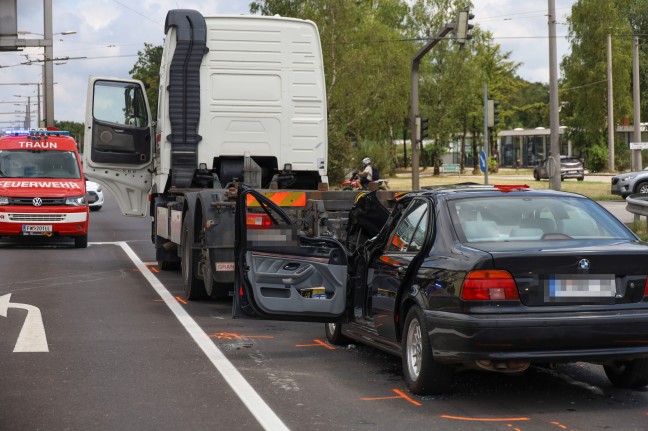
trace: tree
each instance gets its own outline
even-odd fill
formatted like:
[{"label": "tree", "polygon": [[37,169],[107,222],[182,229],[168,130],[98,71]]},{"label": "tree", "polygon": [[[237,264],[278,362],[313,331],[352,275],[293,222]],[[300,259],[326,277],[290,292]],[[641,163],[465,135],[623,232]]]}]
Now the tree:
[{"label": "tree", "polygon": [[[628,37],[617,37],[631,32],[629,20],[620,12],[629,0],[578,0],[572,8],[572,14],[568,19],[571,56],[563,58],[561,66],[564,74],[564,81],[561,87],[561,98],[563,102],[561,113],[565,125],[570,126],[569,137],[577,150],[586,155],[588,167],[595,170],[601,169],[606,165],[600,156],[606,146],[607,114],[607,34],[612,33],[613,83],[613,93],[614,125],[618,124],[618,119],[628,117],[632,112],[630,75],[631,69],[631,42]],[[599,18],[604,15],[605,21]]]},{"label": "tree", "polygon": [[162,46],[155,46],[149,43],[145,43],[144,51],[138,51],[138,60],[129,72],[134,79],[139,79],[145,84],[147,96],[149,102],[153,121],[157,120],[157,106],[159,86],[159,73],[163,49]]},{"label": "tree", "polygon": [[404,0],[371,0],[352,2],[345,0],[331,0],[326,2],[307,0],[299,2],[284,0],[266,0],[251,2],[251,12],[272,15],[276,14],[313,20],[318,26],[322,43],[327,92],[329,151],[328,177],[334,182],[341,179],[350,166],[358,165],[353,147],[368,151],[369,146],[376,145],[384,149],[375,154],[384,153],[383,160],[376,161],[384,176],[393,171],[393,157],[389,147],[394,139],[400,136],[403,118],[407,116],[408,105],[409,59],[413,53],[411,42],[404,41],[405,19],[409,10]]}]

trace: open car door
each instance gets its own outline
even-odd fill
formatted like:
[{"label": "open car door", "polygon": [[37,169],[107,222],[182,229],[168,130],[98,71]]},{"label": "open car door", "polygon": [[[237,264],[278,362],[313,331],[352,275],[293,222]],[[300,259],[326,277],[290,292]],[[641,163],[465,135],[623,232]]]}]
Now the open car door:
[{"label": "open car door", "polygon": [[290,217],[280,208],[259,192],[243,186],[239,191],[236,205],[235,244],[236,265],[235,294],[233,305],[233,317],[255,317],[271,320],[285,320],[323,322],[340,322],[346,320],[347,300],[347,274],[348,256],[342,244],[332,238],[310,238],[300,235]]},{"label": "open car door", "polygon": [[143,83],[137,80],[132,80],[97,77],[90,77],[87,94],[86,115],[86,127],[84,137],[84,149],[83,154],[85,175],[108,189],[117,201],[124,215],[144,216],[147,212],[148,196],[151,188],[152,140],[152,123],[149,105]]}]

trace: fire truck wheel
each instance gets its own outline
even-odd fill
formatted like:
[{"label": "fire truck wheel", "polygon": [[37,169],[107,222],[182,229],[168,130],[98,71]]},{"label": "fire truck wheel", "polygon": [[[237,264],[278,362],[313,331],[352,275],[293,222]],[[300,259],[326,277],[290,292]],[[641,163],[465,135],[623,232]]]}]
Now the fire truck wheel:
[{"label": "fire truck wheel", "polygon": [[204,299],[207,295],[203,281],[196,276],[199,256],[197,251],[192,248],[193,240],[193,233],[189,217],[185,217],[182,230],[182,260],[181,265],[184,289],[187,299],[194,300]]},{"label": "fire truck wheel", "polygon": [[86,235],[78,236],[74,237],[75,247],[76,248],[87,248],[88,242],[87,233]]}]

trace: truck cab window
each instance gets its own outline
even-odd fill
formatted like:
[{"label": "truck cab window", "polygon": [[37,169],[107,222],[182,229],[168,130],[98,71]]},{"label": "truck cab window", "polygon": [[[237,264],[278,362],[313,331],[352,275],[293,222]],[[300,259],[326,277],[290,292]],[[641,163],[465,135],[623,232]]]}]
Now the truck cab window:
[{"label": "truck cab window", "polygon": [[95,85],[95,97],[93,105],[93,115],[96,120],[117,124],[136,127],[145,127],[148,122],[147,113],[142,92],[138,86],[126,83],[106,81],[98,81]]}]

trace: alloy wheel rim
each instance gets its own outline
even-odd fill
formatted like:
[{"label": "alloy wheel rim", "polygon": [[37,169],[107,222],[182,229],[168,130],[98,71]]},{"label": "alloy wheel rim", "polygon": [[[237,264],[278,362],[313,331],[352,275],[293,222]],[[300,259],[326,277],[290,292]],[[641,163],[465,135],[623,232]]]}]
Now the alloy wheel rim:
[{"label": "alloy wheel rim", "polygon": [[421,371],[422,355],[422,343],[421,328],[417,319],[413,319],[410,323],[408,330],[407,341],[407,362],[409,373],[413,380],[417,379]]}]

